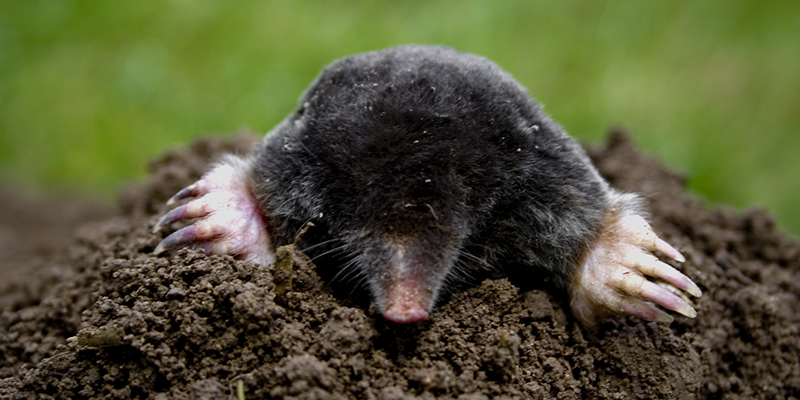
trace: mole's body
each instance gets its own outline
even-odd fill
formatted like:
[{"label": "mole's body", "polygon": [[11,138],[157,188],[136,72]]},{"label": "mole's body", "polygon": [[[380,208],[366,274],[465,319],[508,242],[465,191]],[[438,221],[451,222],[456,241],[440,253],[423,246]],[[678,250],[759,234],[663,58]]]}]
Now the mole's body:
[{"label": "mole's body", "polygon": [[656,236],[641,216],[637,197],[613,191],[597,172],[583,151],[508,74],[486,59],[440,47],[408,46],[348,57],[329,65],[302,97],[300,108],[268,134],[255,154],[247,158],[228,156],[195,184],[177,194],[173,200],[191,196],[197,199],[171,211],[156,225],[155,230],[178,220],[200,217],[199,221],[167,237],[155,252],[186,245],[265,264],[273,262],[275,247],[292,242],[300,229],[311,220],[315,225],[304,238],[304,246],[313,254],[329,256],[320,268],[334,268],[336,277],[365,283],[386,319],[402,323],[425,319],[448,282],[470,275],[477,270],[530,271],[532,276],[548,275],[557,284],[568,289],[573,313],[586,325],[609,311],[665,321],[672,319],[650,301],[693,318],[694,310],[672,292],[644,278],[643,274],[657,277],[697,297],[701,293],[691,280],[650,254],[657,250],[681,262],[682,255]]}]

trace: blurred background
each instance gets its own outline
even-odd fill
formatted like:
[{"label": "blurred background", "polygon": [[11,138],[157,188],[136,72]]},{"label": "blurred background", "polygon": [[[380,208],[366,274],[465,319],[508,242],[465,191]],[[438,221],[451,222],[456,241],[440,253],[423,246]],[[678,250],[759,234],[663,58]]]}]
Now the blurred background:
[{"label": "blurred background", "polygon": [[291,112],[302,92],[326,64],[345,55],[409,43],[440,44],[488,57],[519,80],[572,135],[585,142],[602,142],[610,125],[626,126],[643,149],[674,169],[688,174],[691,191],[711,203],[745,207],[760,203],[776,215],[780,226],[798,237],[800,229],[800,1],[559,1],[505,0],[483,1],[199,1],[187,0],[127,2],[28,0],[0,2],[0,179],[6,187],[43,194],[56,190],[87,194],[112,201],[122,184],[143,178],[148,160],[204,134],[231,134],[245,127],[264,134]]}]

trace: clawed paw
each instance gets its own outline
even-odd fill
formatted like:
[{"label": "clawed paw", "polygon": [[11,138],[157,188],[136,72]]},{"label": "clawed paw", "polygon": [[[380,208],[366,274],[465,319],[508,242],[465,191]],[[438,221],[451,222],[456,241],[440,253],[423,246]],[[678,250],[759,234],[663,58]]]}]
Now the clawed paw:
[{"label": "clawed paw", "polygon": [[[657,305],[690,318],[697,316],[695,309],[682,298],[684,292],[696,297],[702,296],[702,292],[693,281],[671,266],[659,260],[652,252],[658,251],[679,262],[685,261],[683,255],[656,235],[646,220],[637,214],[629,213],[611,219],[586,251],[577,268],[569,287],[571,307],[574,315],[585,325],[590,326],[595,324],[597,318],[612,313],[632,315],[655,321],[670,323],[674,318],[656,306]],[[660,285],[650,280],[646,276],[657,278],[663,281]]]},{"label": "clawed paw", "polygon": [[169,211],[153,226],[153,234],[176,222],[197,219],[194,223],[174,232],[162,240],[153,251],[157,256],[167,251],[183,247],[189,247],[203,250],[207,254],[227,254],[236,258],[264,265],[274,262],[266,220],[259,207],[258,202],[249,187],[247,164],[239,158],[230,157],[215,167],[198,181],[180,191],[168,201],[167,205],[171,205],[182,199],[191,198],[194,199]]}]

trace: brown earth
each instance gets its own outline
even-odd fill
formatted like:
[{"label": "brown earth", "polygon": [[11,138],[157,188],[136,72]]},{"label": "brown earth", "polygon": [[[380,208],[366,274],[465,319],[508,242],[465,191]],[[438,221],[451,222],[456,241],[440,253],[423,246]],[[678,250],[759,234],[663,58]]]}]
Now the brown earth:
[{"label": "brown earth", "polygon": [[368,302],[333,296],[316,274],[313,265],[299,250],[289,247],[279,272],[223,257],[182,250],[173,259],[148,255],[162,237],[148,232],[168,197],[200,175],[221,151],[249,151],[253,137],[242,136],[232,140],[208,139],[169,153],[153,164],[151,179],[124,192],[119,212],[113,213],[80,201],[29,201],[9,191],[0,192],[0,309],[0,398],[118,399],[193,399],[236,398],[240,390],[244,398],[307,399],[500,399],[504,398],[605,399],[747,399],[800,398],[800,245],[779,231],[766,211],[754,209],[739,214],[727,208],[708,208],[684,192],[684,177],[666,170],[657,162],[640,154],[624,133],[613,133],[604,147],[589,150],[602,174],[618,189],[642,193],[650,199],[654,229],[687,256],[682,268],[706,293],[696,303],[699,316],[693,320],[678,316],[670,326],[620,316],[590,329],[579,327],[558,291],[521,291],[505,279],[484,281],[481,285],[450,296],[427,321],[408,326],[386,323]]}]

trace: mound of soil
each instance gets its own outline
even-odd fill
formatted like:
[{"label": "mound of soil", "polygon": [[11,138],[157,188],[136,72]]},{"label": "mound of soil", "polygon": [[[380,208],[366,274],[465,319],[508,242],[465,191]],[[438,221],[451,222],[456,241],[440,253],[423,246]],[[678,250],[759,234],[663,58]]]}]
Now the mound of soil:
[{"label": "mound of soil", "polygon": [[[666,170],[657,162],[640,154],[624,133],[614,132],[604,147],[588,149],[601,172],[615,187],[648,196],[654,229],[688,258],[680,267],[705,293],[696,303],[697,319],[678,317],[670,326],[619,316],[590,329],[582,328],[570,314],[561,292],[537,290],[522,291],[505,279],[487,280],[478,286],[451,295],[425,322],[404,326],[385,322],[370,303],[334,295],[316,274],[314,265],[294,246],[283,247],[277,266],[265,268],[219,256],[207,257],[195,251],[181,250],[172,258],[149,255],[162,237],[148,232],[170,196],[199,177],[220,152],[250,151],[254,138],[245,136],[227,140],[209,139],[169,153],[152,165],[151,179],[124,192],[119,212],[52,238],[45,249],[10,244],[31,242],[42,222],[7,217],[25,214],[6,205],[14,195],[2,194],[0,261],[14,265],[4,268],[0,296],[0,398],[121,399],[210,399],[214,398],[333,399],[501,399],[505,398],[610,399],[735,399],[800,398],[800,319],[797,307],[800,294],[800,245],[777,230],[770,215],[757,208],[741,214],[726,208],[707,208],[684,192],[684,177]],[[87,207],[88,213],[76,219],[59,219],[58,213],[47,216],[58,227],[104,213]],[[60,203],[26,203],[34,216],[37,209],[59,209]],[[41,226],[41,232],[64,232]]]}]

